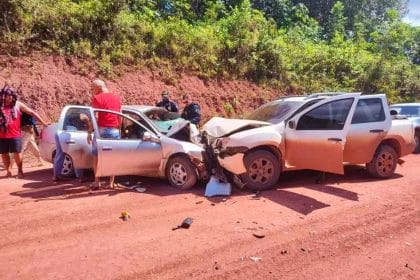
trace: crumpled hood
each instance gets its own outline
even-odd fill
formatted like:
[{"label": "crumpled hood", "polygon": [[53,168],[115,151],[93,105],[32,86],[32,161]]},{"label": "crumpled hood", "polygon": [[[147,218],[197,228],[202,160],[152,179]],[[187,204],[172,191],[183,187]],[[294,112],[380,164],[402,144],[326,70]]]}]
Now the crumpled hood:
[{"label": "crumpled hood", "polygon": [[220,137],[227,136],[247,127],[249,127],[248,129],[258,128],[259,127],[271,125],[271,123],[260,121],[253,120],[237,119],[230,119],[218,117],[214,117],[207,122],[203,127],[203,130],[207,132],[207,134],[213,137]]}]

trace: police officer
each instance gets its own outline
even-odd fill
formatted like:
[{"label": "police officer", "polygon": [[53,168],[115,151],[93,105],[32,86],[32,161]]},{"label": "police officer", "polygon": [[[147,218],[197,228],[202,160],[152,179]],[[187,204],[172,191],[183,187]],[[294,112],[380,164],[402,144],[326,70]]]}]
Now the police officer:
[{"label": "police officer", "polygon": [[196,125],[199,125],[201,118],[201,111],[200,107],[197,103],[193,102],[191,97],[189,94],[185,94],[182,99],[185,106],[181,115],[181,117],[187,120]]},{"label": "police officer", "polygon": [[176,103],[170,100],[168,91],[164,90],[161,95],[162,95],[162,100],[155,105],[158,107],[162,107],[169,111],[170,112],[178,112],[178,107]]}]

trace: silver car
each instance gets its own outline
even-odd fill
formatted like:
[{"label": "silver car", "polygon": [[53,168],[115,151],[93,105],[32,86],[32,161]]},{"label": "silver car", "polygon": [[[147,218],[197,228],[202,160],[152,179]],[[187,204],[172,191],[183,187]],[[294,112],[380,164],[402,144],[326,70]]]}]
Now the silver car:
[{"label": "silver car", "polygon": [[[207,174],[203,160],[203,149],[199,144],[190,143],[195,139],[191,133],[194,129],[190,123],[181,119],[175,123],[170,131],[163,131],[156,126],[154,122],[141,111],[151,107],[133,106],[126,106],[122,109],[125,114],[83,106],[71,106],[64,107],[58,123],[50,126],[43,130],[41,134],[40,147],[41,154],[45,161],[52,162],[55,154],[55,136],[57,132],[66,159],[63,167],[62,174],[69,177],[74,173],[74,169],[89,169],[93,167],[93,153],[98,155],[97,176],[137,175],[155,177],[166,177],[172,185],[178,188],[185,189],[193,187],[198,179],[206,178]],[[121,121],[120,133],[121,139],[105,139],[100,137],[96,120],[93,116],[95,112],[105,112],[118,115]],[[92,120],[95,132],[94,142],[91,146],[87,144],[87,124],[80,119],[82,115],[86,115]]]}]

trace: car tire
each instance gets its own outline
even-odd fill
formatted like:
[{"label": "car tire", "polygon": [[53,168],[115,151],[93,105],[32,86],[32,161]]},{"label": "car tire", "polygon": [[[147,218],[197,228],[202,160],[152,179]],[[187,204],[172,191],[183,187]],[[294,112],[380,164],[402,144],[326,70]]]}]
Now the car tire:
[{"label": "car tire", "polygon": [[244,160],[245,167],[247,172],[241,175],[241,178],[247,188],[249,189],[258,191],[272,188],[278,181],[280,174],[281,170],[280,163],[277,157],[270,152],[265,150],[255,150],[245,155]]},{"label": "car tire", "polygon": [[420,153],[420,132],[416,132],[414,138],[416,144],[415,148],[413,152],[416,153]]},{"label": "car tire", "polygon": [[195,186],[196,182],[197,182],[198,178],[195,168],[191,162],[187,157],[181,156],[175,156],[169,160],[166,166],[166,176],[171,185],[176,188],[181,189],[189,189]]},{"label": "car tire", "polygon": [[394,148],[388,145],[380,145],[376,151],[372,161],[366,164],[366,168],[369,174],[375,177],[380,178],[387,178],[391,177],[394,173],[396,168],[398,157],[396,152]]},{"label": "car tire", "polygon": [[[60,176],[64,178],[71,178],[75,176],[75,172],[73,162],[71,156],[67,154],[65,154],[63,165]],[[54,165],[55,152],[55,150],[52,158],[52,162]]]}]

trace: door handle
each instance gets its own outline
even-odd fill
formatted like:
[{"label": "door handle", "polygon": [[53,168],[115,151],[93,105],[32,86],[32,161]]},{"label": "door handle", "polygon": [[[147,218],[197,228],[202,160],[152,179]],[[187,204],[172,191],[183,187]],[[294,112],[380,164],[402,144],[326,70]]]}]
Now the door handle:
[{"label": "door handle", "polygon": [[341,142],[343,140],[339,138],[328,138],[328,142],[329,141]]},{"label": "door handle", "polygon": [[112,147],[103,147],[102,150],[104,151],[108,151],[112,150]]},{"label": "door handle", "polygon": [[75,140],[66,140],[65,143],[70,144],[75,144],[76,143]]},{"label": "door handle", "polygon": [[369,132],[374,133],[380,133],[385,131],[381,129],[372,129],[374,130],[370,130]]}]

